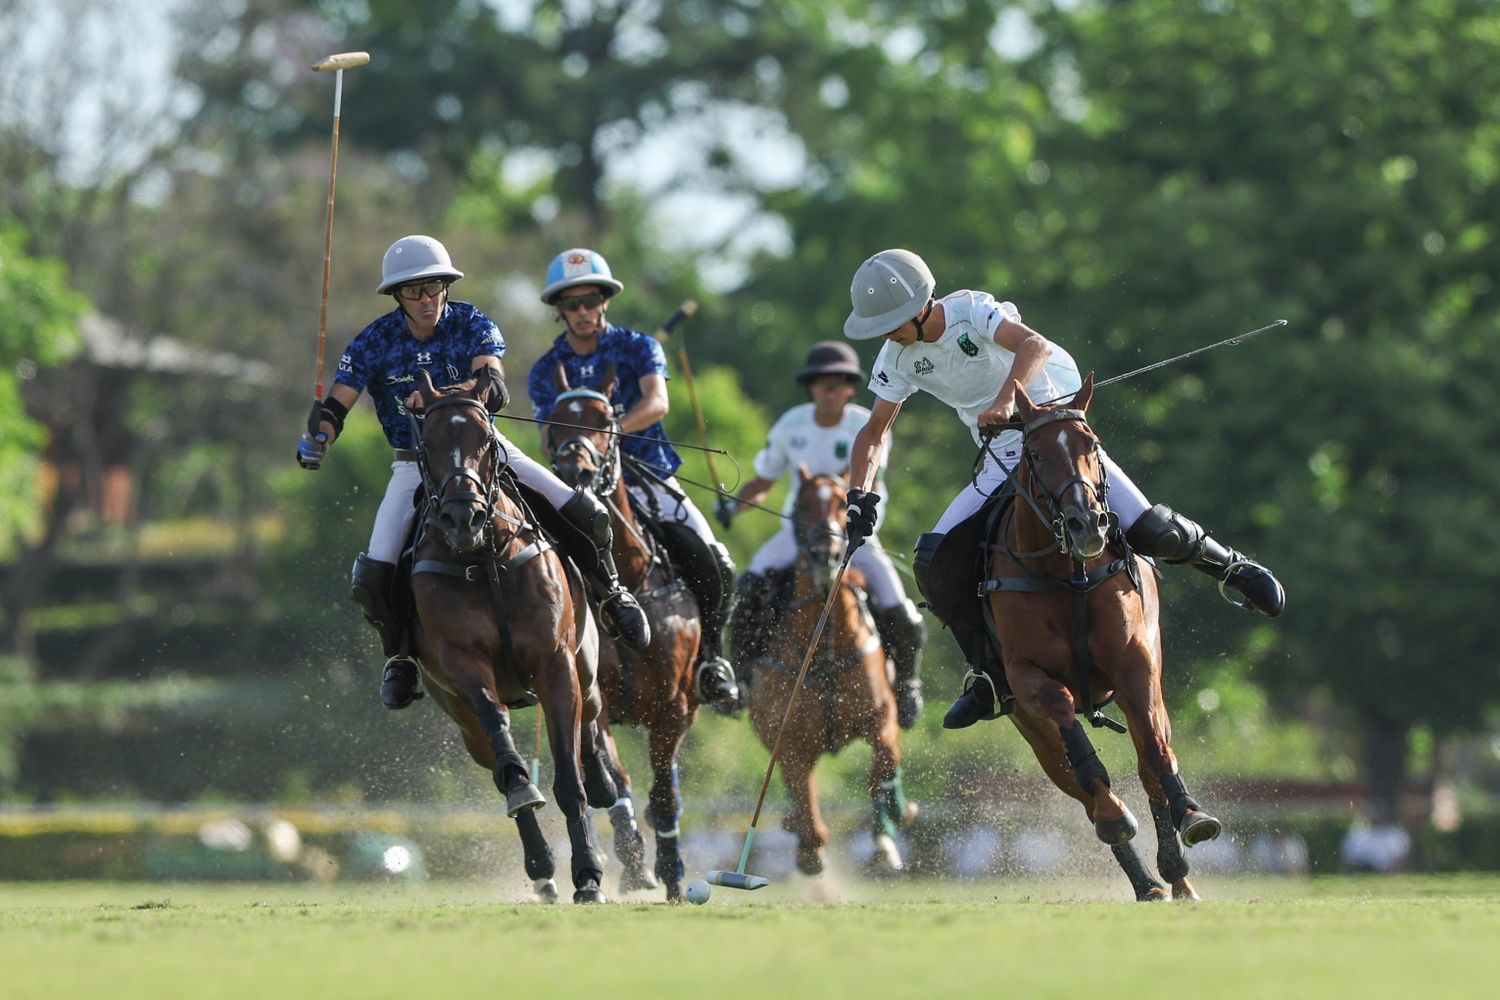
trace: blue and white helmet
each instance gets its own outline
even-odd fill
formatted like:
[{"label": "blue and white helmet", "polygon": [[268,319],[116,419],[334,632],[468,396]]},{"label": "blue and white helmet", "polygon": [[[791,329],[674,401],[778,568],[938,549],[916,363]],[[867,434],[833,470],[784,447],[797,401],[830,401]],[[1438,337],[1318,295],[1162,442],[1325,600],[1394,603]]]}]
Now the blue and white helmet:
[{"label": "blue and white helmet", "polygon": [[543,303],[554,305],[563,292],[571,288],[583,285],[593,285],[603,287],[609,297],[623,290],[623,284],[614,278],[607,262],[599,253],[586,248],[573,248],[558,254],[548,266],[545,279],[546,284],[541,296]]}]

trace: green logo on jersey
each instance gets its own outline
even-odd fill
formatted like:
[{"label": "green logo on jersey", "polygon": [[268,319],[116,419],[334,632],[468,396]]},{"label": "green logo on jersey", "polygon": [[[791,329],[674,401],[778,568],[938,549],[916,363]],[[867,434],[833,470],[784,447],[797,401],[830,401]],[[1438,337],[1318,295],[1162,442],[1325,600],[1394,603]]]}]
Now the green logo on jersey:
[{"label": "green logo on jersey", "polygon": [[961,335],[958,340],[958,344],[961,350],[969,357],[975,357],[978,353],[978,347],[969,338],[967,333]]},{"label": "green logo on jersey", "polygon": [[837,459],[842,460],[846,459],[849,454],[850,441],[841,440],[835,443],[834,453]]}]

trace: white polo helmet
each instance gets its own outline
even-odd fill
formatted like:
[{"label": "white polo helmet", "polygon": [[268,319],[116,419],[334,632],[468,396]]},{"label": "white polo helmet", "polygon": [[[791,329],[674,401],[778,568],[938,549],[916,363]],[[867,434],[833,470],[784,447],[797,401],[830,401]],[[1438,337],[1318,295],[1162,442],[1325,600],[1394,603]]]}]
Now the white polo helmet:
[{"label": "white polo helmet", "polygon": [[928,266],[916,253],[903,249],[888,249],[875,254],[860,265],[851,284],[852,310],[844,324],[844,335],[851,340],[873,339],[884,336],[916,317],[933,296],[935,280]]},{"label": "white polo helmet", "polygon": [[441,277],[456,280],[463,277],[463,273],[454,267],[448,252],[441,242],[431,237],[422,235],[410,235],[397,240],[387,249],[382,262],[382,279],[376,291],[380,294],[388,293],[397,286],[422,279]]},{"label": "white polo helmet", "polygon": [[614,278],[607,262],[603,256],[593,250],[585,248],[573,248],[558,254],[549,265],[546,272],[544,289],[541,296],[543,303],[554,305],[563,292],[571,288],[583,285],[595,285],[605,289],[607,296],[612,296],[623,290],[623,284]]}]

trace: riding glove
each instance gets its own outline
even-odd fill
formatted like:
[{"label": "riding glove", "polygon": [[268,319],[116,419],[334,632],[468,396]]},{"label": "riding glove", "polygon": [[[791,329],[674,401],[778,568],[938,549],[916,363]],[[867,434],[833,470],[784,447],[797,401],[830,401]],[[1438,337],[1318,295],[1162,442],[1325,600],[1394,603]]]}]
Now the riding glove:
[{"label": "riding glove", "polygon": [[725,530],[729,530],[738,508],[737,502],[732,497],[720,496],[717,501],[715,513],[716,518]]},{"label": "riding glove", "polygon": [[305,432],[300,437],[297,450],[297,461],[302,468],[310,470],[316,470],[320,468],[321,462],[326,455],[328,450],[327,435],[320,433],[315,436],[311,436]]},{"label": "riding glove", "polygon": [[846,500],[848,508],[846,534],[851,554],[875,531],[877,515],[876,509],[880,499],[880,494],[858,489],[850,489]]}]

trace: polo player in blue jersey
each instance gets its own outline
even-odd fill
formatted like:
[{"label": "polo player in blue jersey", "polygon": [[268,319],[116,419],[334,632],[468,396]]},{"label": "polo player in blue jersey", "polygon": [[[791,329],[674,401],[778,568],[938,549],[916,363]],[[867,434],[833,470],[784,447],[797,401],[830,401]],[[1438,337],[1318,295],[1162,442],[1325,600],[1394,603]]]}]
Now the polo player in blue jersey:
[{"label": "polo player in blue jersey", "polygon": [[[413,494],[422,484],[408,408],[420,404],[415,389],[419,372],[426,371],[435,386],[446,387],[465,382],[489,368],[500,391],[490,395],[490,410],[497,413],[509,402],[503,379],[504,338],[495,323],[472,304],[449,299],[450,284],[463,277],[439,240],[415,234],[395,241],[385,253],[377,293],[392,295],[396,308],[373,321],[353,339],[340,359],[335,381],[324,401],[319,434],[304,433],[297,448],[300,466],[315,471],[341,432],[345,419],[362,392],[368,391],[387,439],[395,451],[391,478],[375,519],[367,552],[356,556],[351,583],[353,598],[380,635],[386,660],[380,694],[386,708],[402,709],[421,696],[417,663],[412,657],[405,610],[391,602],[391,590],[397,562],[415,514]],[[632,595],[620,585],[613,560],[608,510],[587,491],[576,492],[501,436],[510,466],[519,481],[537,492],[580,532],[560,540],[576,564],[588,573],[603,596],[599,606],[604,626],[634,649],[650,645],[650,624]]]},{"label": "polo player in blue jersey", "polygon": [[[707,521],[673,476],[683,462],[668,441],[661,420],[669,411],[665,354],[660,344],[648,334],[609,323],[606,318],[611,299],[624,289],[600,253],[577,247],[558,254],[547,269],[542,301],[553,308],[566,329],[530,371],[528,388],[538,419],[549,418],[559,393],[553,378],[559,366],[566,372],[568,386],[599,390],[611,368],[615,374],[612,402],[620,413],[621,451],[646,468],[642,471],[626,466],[626,484],[635,500],[663,527],[669,556],[679,568],[700,605],[702,635],[696,674],[699,700],[722,713],[732,713],[739,705],[739,689],[732,666],[722,654],[722,633],[734,595],[735,567],[726,548],[715,537]],[[542,426],[543,449],[549,448],[548,427]]]}]

